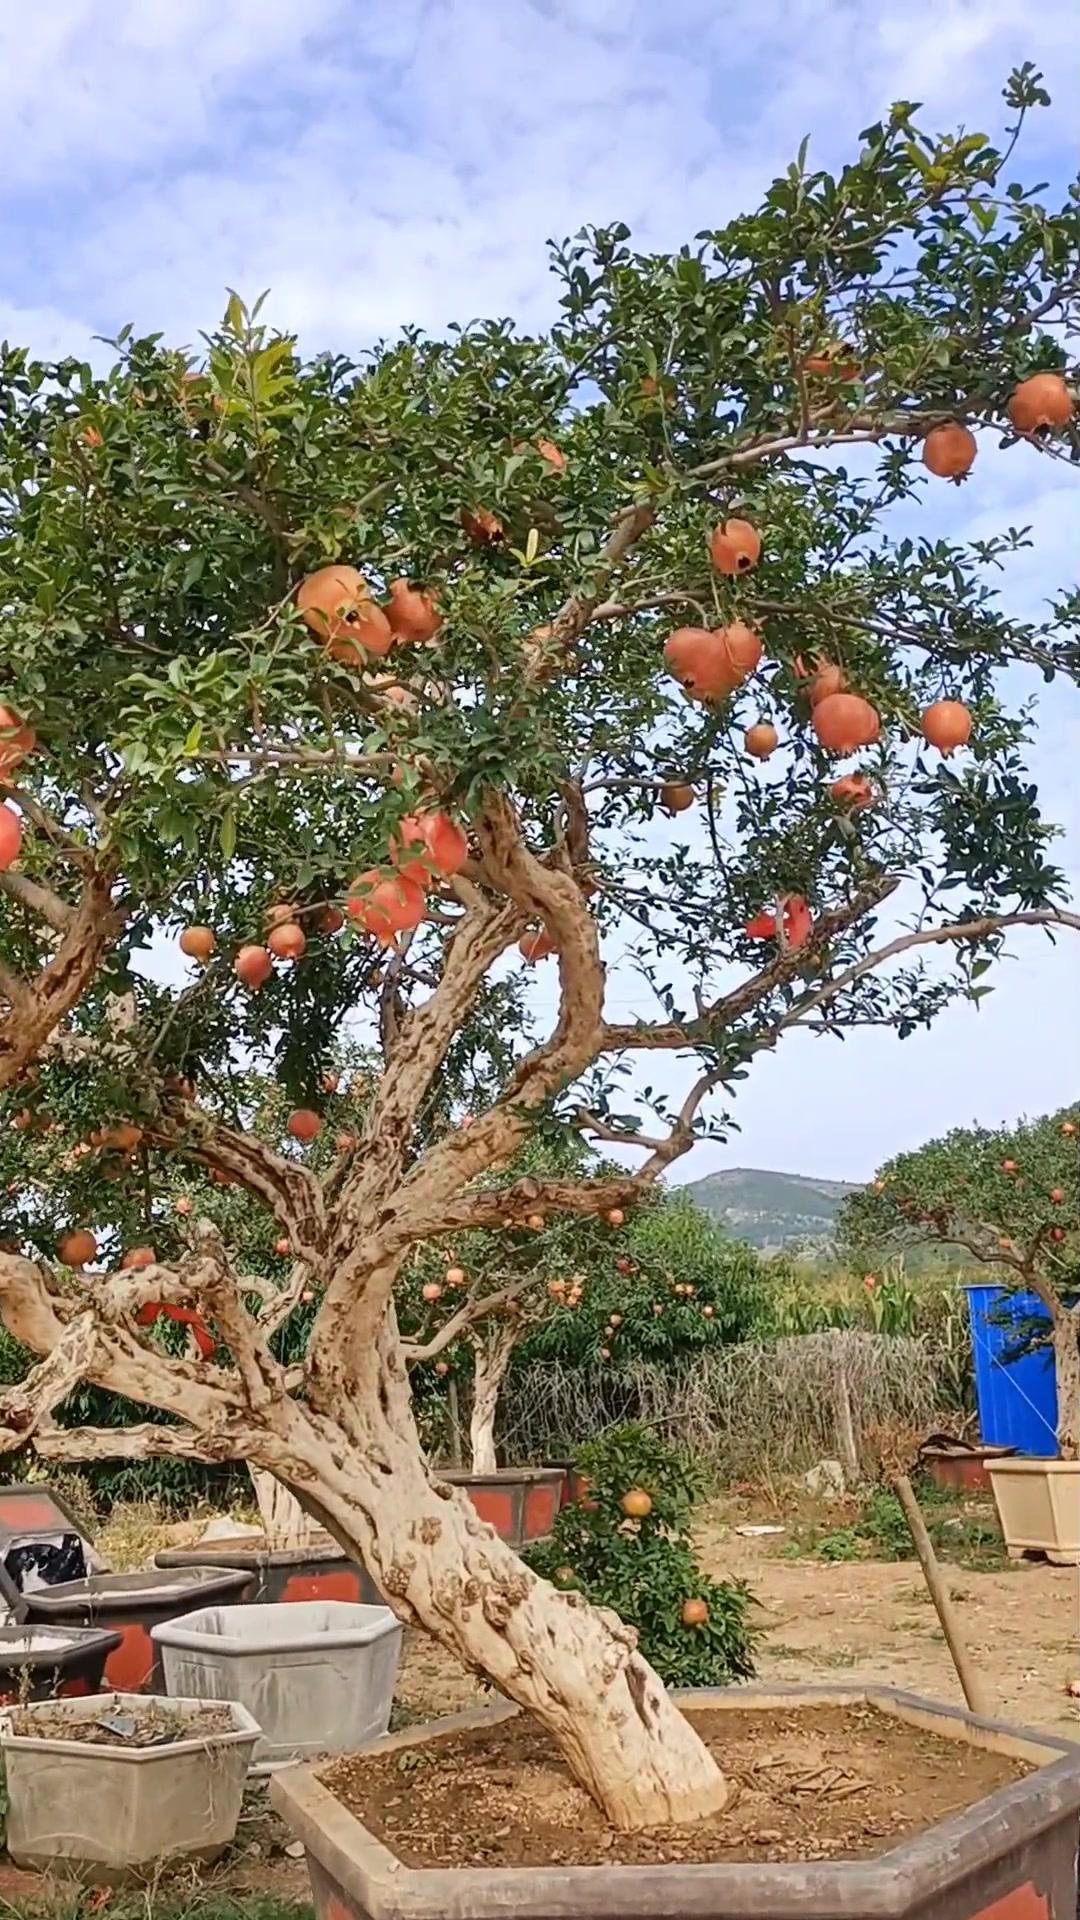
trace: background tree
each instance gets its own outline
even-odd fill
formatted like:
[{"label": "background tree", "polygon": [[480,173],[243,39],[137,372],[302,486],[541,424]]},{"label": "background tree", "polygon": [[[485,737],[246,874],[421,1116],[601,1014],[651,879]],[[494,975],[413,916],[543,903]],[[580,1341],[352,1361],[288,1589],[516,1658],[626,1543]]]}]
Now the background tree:
[{"label": "background tree", "polygon": [[971,1252],[1003,1289],[1036,1294],[1049,1316],[1058,1392],[1057,1438],[1063,1459],[1080,1458],[1080,1109],[1072,1108],[1006,1129],[961,1128],[885,1164],[870,1188],[847,1197],[841,1213],[841,1233],[855,1255],[870,1246],[944,1243]]},{"label": "background tree", "polygon": [[[330,354],[308,362],[235,297],[199,358],[124,334],[109,373],[6,349],[0,362],[0,604],[3,608],[2,1067],[9,1087],[41,1055],[8,1115],[47,1113],[58,1091],[139,1130],[146,1144],[237,1182],[266,1207],[295,1254],[286,1288],[254,1289],[210,1217],[172,1259],[92,1278],[21,1249],[0,1255],[4,1321],[43,1360],[4,1401],[4,1443],[20,1445],[81,1379],[176,1416],[124,1430],[125,1449],[247,1461],[275,1476],[371,1570],[394,1607],[543,1720],[576,1775],[621,1827],[694,1817],[725,1798],[720,1771],[616,1620],[536,1578],[428,1469],[414,1422],[393,1289],[415,1247],[529,1217],[625,1211],[709,1126],[710,1102],[792,1027],[839,1034],[868,1023],[909,1031],[976,984],[1014,926],[1077,927],[1023,758],[1029,718],[1009,708],[1002,668],[1019,661],[1076,675],[1080,602],[1064,593],[1038,622],[1006,620],[986,578],[1022,536],[963,545],[943,538],[932,506],[942,484],[1027,442],[1066,462],[1078,453],[1062,342],[1080,319],[1080,207],[1049,208],[1007,173],[1020,120],[1045,95],[1028,69],[1006,89],[1014,120],[1004,154],[980,135],[934,139],[901,102],[835,179],[798,160],[758,209],[676,255],[637,255],[622,226],[585,234],[555,252],[561,318],[535,338],[489,321],[437,342],[410,331],[354,365]],[[551,1028],[500,1064],[498,1095],[432,1141],[421,1123],[482,993],[541,963],[558,975]],[[361,1007],[384,1060],[360,1140],[317,1168],[322,1075],[336,1033]],[[551,1113],[636,1162],[618,1175],[492,1184]],[[293,1106],[273,1147],[199,1096],[251,1066],[274,1071]],[[605,1017],[603,939],[635,930],[642,1015]],[[662,1050],[688,1064],[682,1101],[620,1098],[627,1055]],[[319,1299],[302,1366],[276,1358],[278,1319],[306,1287]],[[159,1332],[162,1307],[200,1318],[216,1352],[173,1354]],[[182,933],[193,957],[220,955],[179,994],[159,956]],[[894,510],[926,489],[927,537],[894,539]],[[689,784],[707,829],[692,844],[658,810],[682,807]],[[115,1451],[117,1435],[68,1431],[70,1458]]]}]

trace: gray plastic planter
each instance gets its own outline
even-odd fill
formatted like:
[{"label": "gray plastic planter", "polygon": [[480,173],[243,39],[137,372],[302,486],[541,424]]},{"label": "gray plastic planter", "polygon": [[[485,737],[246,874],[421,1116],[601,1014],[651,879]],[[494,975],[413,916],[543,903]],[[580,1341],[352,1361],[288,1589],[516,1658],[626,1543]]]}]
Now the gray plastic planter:
[{"label": "gray plastic planter", "polygon": [[[6,1848],[17,1865],[43,1871],[64,1871],[92,1884],[120,1885],[152,1876],[161,1862],[183,1858],[207,1861],[217,1858],[234,1838],[251,1755],[260,1729],[244,1705],[232,1703],[230,1728],[220,1732],[193,1729],[191,1736],[155,1747],[126,1747],[101,1741],[50,1739],[10,1732],[10,1709],[0,1729],[0,1753],[5,1767],[8,1799]],[[37,1703],[18,1710],[20,1719],[46,1716],[53,1727],[59,1714],[72,1722],[100,1719],[104,1713],[146,1713],[147,1698],[133,1693]],[[173,1709],[181,1717],[201,1715],[205,1702],[179,1699],[154,1703],[158,1713]]]},{"label": "gray plastic planter", "polygon": [[385,1733],[389,1720],[401,1647],[401,1626],[387,1607],[325,1601],[278,1605],[248,1605],[204,1609],[152,1627],[152,1636],[162,1655],[167,1693],[204,1699],[238,1701],[248,1708],[263,1732],[253,1760],[262,1771],[312,1755],[348,1751]]}]

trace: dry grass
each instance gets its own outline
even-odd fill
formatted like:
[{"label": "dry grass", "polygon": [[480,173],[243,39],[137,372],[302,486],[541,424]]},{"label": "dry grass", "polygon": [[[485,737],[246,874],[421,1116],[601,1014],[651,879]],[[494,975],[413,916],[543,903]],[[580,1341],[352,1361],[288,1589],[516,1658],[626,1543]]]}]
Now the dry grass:
[{"label": "dry grass", "polygon": [[743,1343],[703,1357],[680,1375],[637,1362],[622,1369],[536,1365],[514,1376],[504,1397],[500,1437],[507,1461],[559,1459],[613,1425],[636,1419],[656,1427],[707,1465],[720,1482],[729,1484],[796,1473],[838,1450],[836,1384],[841,1368],[846,1379],[856,1442],[870,1464],[883,1435],[902,1430],[918,1435],[949,1422],[940,1410],[947,1402],[934,1354],[922,1340],[854,1331],[832,1331],[760,1343]]}]

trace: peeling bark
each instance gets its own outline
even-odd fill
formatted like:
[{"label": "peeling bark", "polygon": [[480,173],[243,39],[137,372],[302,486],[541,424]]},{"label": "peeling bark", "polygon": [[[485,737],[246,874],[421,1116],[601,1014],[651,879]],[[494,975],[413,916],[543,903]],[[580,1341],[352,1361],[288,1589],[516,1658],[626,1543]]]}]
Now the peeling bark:
[{"label": "peeling bark", "polygon": [[1075,1311],[1063,1308],[1055,1302],[1052,1308],[1052,1336],[1057,1392],[1057,1437],[1062,1459],[1072,1461],[1080,1460],[1080,1322]]},{"label": "peeling bark", "polygon": [[51,1034],[79,1002],[96,975],[103,956],[119,935],[124,918],[112,902],[112,872],[95,870],[88,876],[77,908],[66,918],[56,952],[35,980],[26,983],[26,993],[0,1023],[0,1091],[14,1085],[44,1047]]},{"label": "peeling bark", "polygon": [[473,1393],[470,1417],[471,1470],[475,1474],[496,1472],[495,1423],[501,1391],[518,1337],[518,1325],[510,1321],[494,1321],[472,1336],[474,1355]]}]

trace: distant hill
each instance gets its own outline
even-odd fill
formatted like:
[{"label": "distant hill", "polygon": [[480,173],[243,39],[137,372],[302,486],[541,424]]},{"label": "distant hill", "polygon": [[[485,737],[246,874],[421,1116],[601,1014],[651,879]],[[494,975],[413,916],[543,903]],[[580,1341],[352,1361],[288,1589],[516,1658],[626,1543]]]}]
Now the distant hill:
[{"label": "distant hill", "polygon": [[725,1169],[688,1184],[685,1190],[700,1207],[733,1234],[762,1249],[779,1249],[801,1243],[820,1243],[831,1241],[836,1213],[845,1195],[857,1190],[855,1184],[764,1170],[735,1168]]}]

